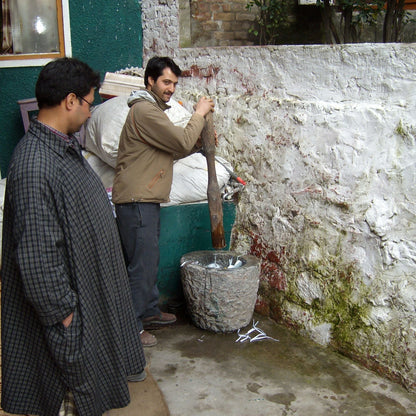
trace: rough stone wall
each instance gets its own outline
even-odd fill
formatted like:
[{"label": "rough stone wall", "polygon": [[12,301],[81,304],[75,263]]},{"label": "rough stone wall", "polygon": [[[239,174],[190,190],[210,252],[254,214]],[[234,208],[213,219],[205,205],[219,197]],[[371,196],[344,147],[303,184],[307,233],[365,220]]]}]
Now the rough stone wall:
[{"label": "rough stone wall", "polygon": [[[215,125],[221,142],[217,153],[232,162],[237,173],[249,183],[240,196],[232,246],[238,252],[254,254],[262,260],[261,282],[256,309],[320,343],[331,346],[368,366],[416,391],[416,120],[416,47],[411,44],[356,44],[340,45],[170,49],[175,59],[185,72],[175,95],[191,108],[200,95],[209,95],[216,100]],[[171,46],[169,38],[167,44],[154,52],[164,52]]]},{"label": "rough stone wall", "polygon": [[142,18],[143,40],[143,61],[146,62],[152,55],[156,53],[160,55],[172,56],[179,45],[179,4],[178,0],[141,0]]}]

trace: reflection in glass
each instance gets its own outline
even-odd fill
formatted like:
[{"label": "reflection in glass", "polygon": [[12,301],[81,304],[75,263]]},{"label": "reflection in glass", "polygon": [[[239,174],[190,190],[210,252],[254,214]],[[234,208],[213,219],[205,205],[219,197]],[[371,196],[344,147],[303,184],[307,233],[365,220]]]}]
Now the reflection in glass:
[{"label": "reflection in glass", "polygon": [[11,26],[13,49],[14,54],[44,53],[59,52],[59,41],[57,15],[56,0],[8,0],[10,10]]}]

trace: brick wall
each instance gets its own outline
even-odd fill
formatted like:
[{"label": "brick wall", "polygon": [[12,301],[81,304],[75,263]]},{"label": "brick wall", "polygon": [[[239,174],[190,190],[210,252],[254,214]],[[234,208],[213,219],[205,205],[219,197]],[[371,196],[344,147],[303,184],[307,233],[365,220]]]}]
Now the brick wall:
[{"label": "brick wall", "polygon": [[249,29],[253,24],[256,15],[246,9],[247,0],[222,0],[218,1],[208,0],[191,0],[189,5],[191,17],[190,28],[192,47],[207,46],[232,46],[253,45],[252,39],[250,39]]}]

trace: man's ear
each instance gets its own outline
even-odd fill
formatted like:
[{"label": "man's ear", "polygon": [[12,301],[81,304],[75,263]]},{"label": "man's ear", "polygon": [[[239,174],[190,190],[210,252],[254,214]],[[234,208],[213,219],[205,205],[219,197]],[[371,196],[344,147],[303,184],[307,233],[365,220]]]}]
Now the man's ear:
[{"label": "man's ear", "polygon": [[76,103],[76,102],[78,99],[78,98],[75,93],[70,92],[64,99],[66,109],[69,110],[73,108]]},{"label": "man's ear", "polygon": [[155,85],[155,80],[150,76],[148,76],[148,81],[147,79],[148,83],[148,87],[151,87],[149,88],[153,87],[154,83]]}]

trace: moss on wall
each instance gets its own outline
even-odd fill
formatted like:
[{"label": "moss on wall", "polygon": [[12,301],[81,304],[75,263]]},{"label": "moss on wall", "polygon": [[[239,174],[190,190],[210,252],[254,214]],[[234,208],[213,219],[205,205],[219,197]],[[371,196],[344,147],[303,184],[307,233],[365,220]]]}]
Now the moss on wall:
[{"label": "moss on wall", "polygon": [[[369,306],[366,300],[368,295],[368,289],[359,278],[359,271],[354,263],[345,261],[342,256],[341,243],[334,247],[333,253],[324,252],[313,260],[308,260],[309,243],[312,237],[299,236],[296,247],[283,248],[278,252],[269,248],[259,236],[251,234],[251,253],[262,259],[260,281],[256,311],[271,316],[279,322],[298,331],[306,330],[302,325],[316,327],[322,324],[331,324],[330,344],[340,351],[356,351],[360,349],[359,342],[369,342],[371,329],[368,325]],[[308,288],[311,292],[305,295],[299,285],[301,275],[306,279]],[[304,321],[298,317],[293,317],[290,312],[291,308],[304,311]],[[311,288],[316,288],[315,294]]]},{"label": "moss on wall", "polygon": [[328,255],[318,261],[309,263],[305,269],[318,281],[320,286],[323,290],[323,295],[321,300],[315,299],[312,303],[310,308],[317,323],[332,323],[331,343],[340,349],[354,349],[357,331],[367,331],[367,327],[366,322],[368,314],[368,306],[365,301],[365,297],[367,289],[361,282],[357,288],[356,277],[358,271],[353,263],[346,263],[338,256]]}]

